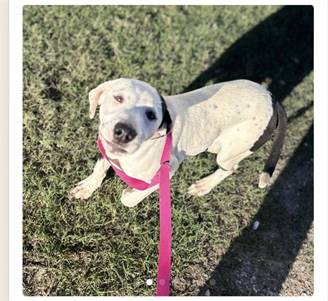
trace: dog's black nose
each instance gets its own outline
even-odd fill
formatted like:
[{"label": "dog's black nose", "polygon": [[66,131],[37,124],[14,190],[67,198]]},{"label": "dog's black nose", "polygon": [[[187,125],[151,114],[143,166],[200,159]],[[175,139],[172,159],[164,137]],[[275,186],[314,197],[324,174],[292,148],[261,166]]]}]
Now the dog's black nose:
[{"label": "dog's black nose", "polygon": [[122,123],[117,123],[114,127],[114,138],[116,142],[121,143],[127,143],[131,141],[135,138],[137,134],[135,130],[130,126],[126,124]]}]

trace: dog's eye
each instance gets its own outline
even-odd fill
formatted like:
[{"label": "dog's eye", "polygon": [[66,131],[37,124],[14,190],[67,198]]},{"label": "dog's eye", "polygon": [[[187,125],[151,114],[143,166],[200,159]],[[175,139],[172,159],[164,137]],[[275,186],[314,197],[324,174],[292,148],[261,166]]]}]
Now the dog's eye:
[{"label": "dog's eye", "polygon": [[114,96],[114,98],[118,103],[122,103],[124,100],[122,96],[118,95],[116,96]]},{"label": "dog's eye", "polygon": [[147,110],[145,113],[148,120],[153,121],[157,119],[155,113],[151,110]]}]

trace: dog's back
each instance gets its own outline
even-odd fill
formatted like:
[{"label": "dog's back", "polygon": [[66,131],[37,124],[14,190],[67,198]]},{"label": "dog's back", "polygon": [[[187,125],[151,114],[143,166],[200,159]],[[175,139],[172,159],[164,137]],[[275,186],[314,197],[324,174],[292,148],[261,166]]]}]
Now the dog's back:
[{"label": "dog's back", "polygon": [[220,150],[222,158],[226,158],[229,154],[233,156],[245,150],[249,150],[264,131],[273,113],[271,98],[270,94],[265,88],[260,85],[247,80],[237,80],[209,86],[198,90],[168,98],[168,105],[175,122],[174,129],[180,148],[184,150],[187,155],[195,155],[207,149],[211,152],[217,153]]}]

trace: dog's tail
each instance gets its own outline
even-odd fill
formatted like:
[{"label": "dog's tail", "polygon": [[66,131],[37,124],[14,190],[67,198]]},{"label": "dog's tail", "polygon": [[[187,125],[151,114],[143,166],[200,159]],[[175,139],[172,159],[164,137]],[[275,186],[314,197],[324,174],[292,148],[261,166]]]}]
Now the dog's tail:
[{"label": "dog's tail", "polygon": [[274,111],[273,115],[275,115],[272,119],[275,124],[275,135],[271,151],[267,160],[263,171],[260,176],[258,185],[260,188],[264,188],[268,186],[270,182],[273,173],[280,156],[283,145],[287,127],[287,117],[286,112],[280,103],[276,102],[274,106]]}]

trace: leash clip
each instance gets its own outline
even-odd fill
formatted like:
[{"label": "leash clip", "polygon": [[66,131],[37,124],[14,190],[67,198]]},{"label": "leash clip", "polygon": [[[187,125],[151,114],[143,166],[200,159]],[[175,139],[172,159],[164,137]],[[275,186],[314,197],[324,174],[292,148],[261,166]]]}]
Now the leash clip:
[{"label": "leash clip", "polygon": [[171,160],[167,160],[163,162],[162,161],[161,166],[163,166],[167,164],[169,165],[170,161]]}]

